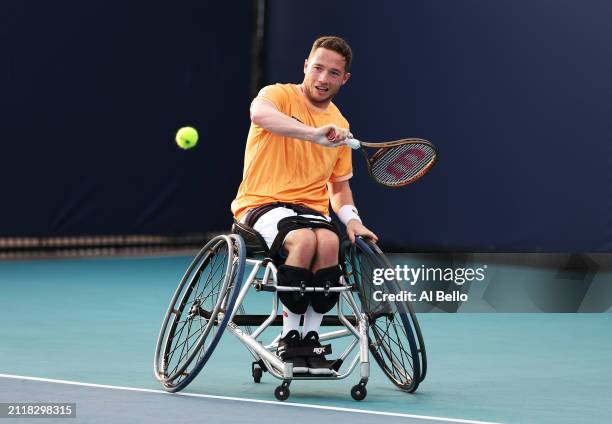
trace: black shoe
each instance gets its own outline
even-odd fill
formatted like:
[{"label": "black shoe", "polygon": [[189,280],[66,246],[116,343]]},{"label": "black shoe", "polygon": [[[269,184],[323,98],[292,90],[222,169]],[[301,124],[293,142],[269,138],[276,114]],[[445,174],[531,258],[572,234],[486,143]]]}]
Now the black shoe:
[{"label": "black shoe", "polygon": [[314,331],[311,331],[305,335],[302,341],[302,346],[312,348],[312,354],[305,359],[308,366],[308,373],[315,375],[329,375],[336,374],[332,368],[333,361],[327,361],[323,353],[331,353],[331,346],[327,344],[324,348],[320,343],[318,333]]},{"label": "black shoe", "polygon": [[301,344],[300,333],[296,330],[291,330],[284,337],[279,340],[277,348],[277,354],[284,362],[293,364],[293,374],[303,374],[309,372],[309,368],[304,357],[296,355],[296,349],[300,350]]}]

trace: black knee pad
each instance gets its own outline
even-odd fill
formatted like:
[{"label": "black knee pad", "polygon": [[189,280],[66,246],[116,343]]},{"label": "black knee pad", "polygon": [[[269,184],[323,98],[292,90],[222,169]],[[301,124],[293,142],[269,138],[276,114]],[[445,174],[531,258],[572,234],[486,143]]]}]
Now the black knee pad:
[{"label": "black knee pad", "polygon": [[[313,273],[308,269],[285,265],[280,265],[277,270],[277,282],[279,286],[300,287],[303,281],[308,286],[312,285]],[[310,301],[308,294],[297,292],[278,292],[278,296],[282,303],[292,312],[298,314],[304,314]]]},{"label": "black knee pad", "polygon": [[[320,269],[314,275],[314,285],[317,287],[325,287],[327,284],[330,287],[336,287],[340,286],[340,278],[342,275],[342,269],[337,265],[331,267]],[[335,306],[339,298],[339,293],[328,292],[327,294],[323,293],[315,293],[311,294],[311,299],[310,299],[313,310],[319,313],[327,313]]]}]

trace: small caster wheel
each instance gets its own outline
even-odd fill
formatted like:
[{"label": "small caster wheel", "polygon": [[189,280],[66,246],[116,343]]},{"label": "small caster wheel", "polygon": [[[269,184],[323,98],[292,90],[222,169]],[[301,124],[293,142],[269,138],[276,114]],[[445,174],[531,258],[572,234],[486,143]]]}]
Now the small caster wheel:
[{"label": "small caster wheel", "polygon": [[354,400],[360,401],[364,399],[367,395],[367,391],[365,386],[360,385],[356,385],[352,387],[351,391],[351,395]]},{"label": "small caster wheel", "polygon": [[263,370],[262,369],[258,367],[254,367],[252,371],[252,373],[253,379],[255,383],[260,383],[263,374]]},{"label": "small caster wheel", "polygon": [[290,394],[290,391],[288,387],[283,387],[283,385],[279,386],[275,389],[274,394],[277,399],[281,401],[284,401],[289,398]]}]

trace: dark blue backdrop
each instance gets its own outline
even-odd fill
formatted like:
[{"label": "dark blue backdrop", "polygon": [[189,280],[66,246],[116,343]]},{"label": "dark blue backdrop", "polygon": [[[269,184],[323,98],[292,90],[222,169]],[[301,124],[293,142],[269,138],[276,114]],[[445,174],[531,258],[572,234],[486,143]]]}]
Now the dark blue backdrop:
[{"label": "dark blue backdrop", "polygon": [[414,185],[395,191],[371,183],[356,157],[357,172],[352,184],[358,207],[369,225],[388,243],[454,249],[516,251],[612,251],[612,82],[612,5],[605,1],[488,1],[484,0],[383,2],[376,5],[342,1],[313,3],[272,1],[268,49],[268,81],[301,81],[303,60],[314,38],[325,33],[345,36],[354,49],[352,77],[335,101],[351,123],[355,136],[364,140],[381,141],[406,137],[420,137],[432,140],[439,150],[440,160],[431,173]]},{"label": "dark blue backdrop", "polygon": [[[3,67],[6,74],[2,79],[3,112],[0,149],[3,205],[0,212],[0,236],[39,236],[97,234],[177,234],[229,227],[232,218],[228,208],[240,179],[244,140],[248,127],[251,8],[228,3],[194,0],[190,1],[91,2],[57,3],[40,1],[1,5],[2,27],[9,37],[3,40]],[[173,140],[177,128],[186,124],[197,126],[204,142],[196,149],[186,152],[179,150]]]},{"label": "dark blue backdrop", "polygon": [[[358,138],[376,141],[412,136],[431,139],[440,151],[440,162],[422,181],[395,191],[372,184],[357,156],[353,190],[363,217],[386,243],[421,248],[514,251],[612,251],[612,130],[609,117],[612,106],[612,7],[608,1],[497,0],[423,1],[373,3],[348,1],[291,2],[269,1],[267,59],[268,82],[300,82],[302,65],[313,39],[322,34],[344,35],[354,48],[353,76],[336,100]],[[241,177],[243,151],[248,125],[251,19],[250,2],[237,4],[196,0],[179,2],[75,3],[24,2],[0,5],[3,60],[1,71],[0,174],[3,189],[0,213],[0,237],[94,234],[179,234],[228,228],[230,220],[229,206]],[[189,123],[201,130],[202,144],[190,152],[179,151],[172,142],[175,129]]]}]

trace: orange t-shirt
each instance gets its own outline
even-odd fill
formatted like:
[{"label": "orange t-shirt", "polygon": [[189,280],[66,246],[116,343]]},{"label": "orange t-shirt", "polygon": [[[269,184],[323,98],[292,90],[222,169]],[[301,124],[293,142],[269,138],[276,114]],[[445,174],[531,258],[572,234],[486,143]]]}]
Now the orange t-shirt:
[{"label": "orange t-shirt", "polygon": [[[239,188],[237,196],[232,203],[231,208],[236,219],[240,219],[248,209],[269,203],[280,202],[299,204],[309,207],[325,215],[329,215],[329,197],[326,183],[348,180],[352,177],[352,153],[349,147],[330,148],[306,141],[274,134],[252,123],[248,134],[244,162],[243,180]],[[298,86],[291,84],[278,84],[264,87],[257,96],[272,102],[279,111],[311,127],[320,127],[331,123],[342,128],[349,128],[349,124],[334,104],[330,103],[326,111],[318,111],[307,104]]]}]

